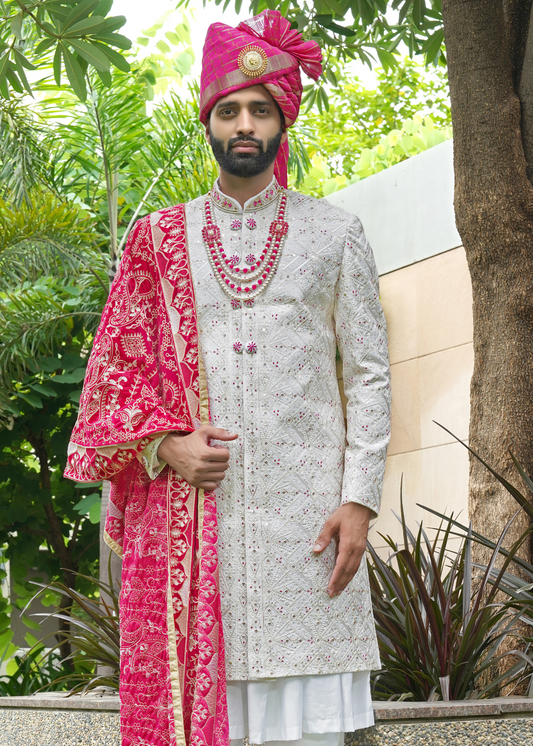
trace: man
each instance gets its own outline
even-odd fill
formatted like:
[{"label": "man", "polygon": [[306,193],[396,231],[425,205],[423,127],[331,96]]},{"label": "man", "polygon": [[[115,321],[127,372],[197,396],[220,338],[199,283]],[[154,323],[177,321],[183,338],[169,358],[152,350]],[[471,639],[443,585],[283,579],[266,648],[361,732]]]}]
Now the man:
[{"label": "man", "polygon": [[[287,127],[295,122],[301,98],[300,66],[316,80],[321,71],[319,46],[303,39],[277,11],[266,11],[235,29],[216,23],[208,31],[203,59],[201,114],[221,175],[209,194],[183,206],[163,210],[139,222],[130,237],[92,353],[66,475],[79,480],[113,479],[107,527],[109,545],[123,555],[121,611],[121,713],[123,745],[257,743],[280,741],[337,746],[346,732],[373,724],[368,673],[379,664],[364,554],[369,521],[378,510],[389,430],[389,376],[385,324],[379,301],[376,268],[358,219],[326,203],[287,190]],[[347,408],[346,430],[336,376],[336,348],[342,359]]]}]

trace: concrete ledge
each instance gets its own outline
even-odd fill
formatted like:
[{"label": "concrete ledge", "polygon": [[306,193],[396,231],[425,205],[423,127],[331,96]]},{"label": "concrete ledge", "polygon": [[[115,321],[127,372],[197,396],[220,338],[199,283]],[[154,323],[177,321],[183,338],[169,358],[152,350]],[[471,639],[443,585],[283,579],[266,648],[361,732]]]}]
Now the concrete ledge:
[{"label": "concrete ledge", "polygon": [[376,721],[421,720],[431,720],[499,717],[529,713],[533,719],[533,698],[508,697],[510,698],[502,698],[445,702],[374,702],[374,715]]},{"label": "concrete ledge", "polygon": [[28,709],[32,710],[41,709],[68,710],[120,711],[120,703],[118,694],[111,695],[107,694],[97,695],[93,694],[81,696],[77,695],[69,697],[64,692],[47,692],[33,695],[16,697],[0,697],[0,722],[2,717],[2,708],[11,709]]},{"label": "concrete ledge", "polygon": [[[531,746],[533,742],[533,699],[511,697],[498,699],[449,702],[374,702],[376,724],[373,728],[345,734],[345,746],[506,746]],[[64,693],[47,693],[24,697],[0,697],[0,746],[120,746],[119,719],[119,703],[117,695],[98,695],[66,697]]]}]

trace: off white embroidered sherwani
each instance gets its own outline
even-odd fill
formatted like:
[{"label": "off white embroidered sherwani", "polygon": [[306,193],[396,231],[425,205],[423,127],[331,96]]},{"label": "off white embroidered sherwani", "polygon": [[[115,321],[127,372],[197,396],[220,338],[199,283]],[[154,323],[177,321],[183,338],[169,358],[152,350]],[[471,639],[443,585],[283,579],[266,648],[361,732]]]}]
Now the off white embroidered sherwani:
[{"label": "off white embroidered sherwani", "polygon": [[[286,216],[289,228],[276,276],[251,307],[233,308],[209,263],[202,235],[205,196],[186,205],[188,246],[196,298],[201,351],[206,374],[213,425],[239,434],[239,439],[230,445],[230,466],[218,494],[220,571],[227,679],[244,680],[363,671],[380,667],[365,562],[340,597],[330,598],[325,591],[334,566],[334,542],[318,557],[311,551],[326,519],[342,502],[355,501],[378,513],[390,423],[390,391],[386,328],[379,297],[377,270],[359,219],[326,202],[289,191]],[[269,226],[276,214],[278,187],[276,181],[242,207],[214,186],[212,214],[220,229],[226,256],[236,255],[244,268],[248,254],[259,256],[267,239]],[[336,349],[341,357],[347,403],[347,429],[337,382]],[[256,353],[246,352],[248,342],[255,342]]]}]

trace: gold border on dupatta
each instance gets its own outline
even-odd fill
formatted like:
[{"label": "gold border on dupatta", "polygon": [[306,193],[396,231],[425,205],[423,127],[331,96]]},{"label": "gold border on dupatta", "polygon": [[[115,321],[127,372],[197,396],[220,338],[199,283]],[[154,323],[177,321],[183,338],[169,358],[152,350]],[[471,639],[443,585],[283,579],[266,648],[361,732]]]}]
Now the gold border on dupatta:
[{"label": "gold border on dupatta", "polygon": [[123,550],[121,546],[104,530],[103,538],[105,543],[110,547],[110,549],[114,552],[122,559],[123,555]]},{"label": "gold border on dupatta", "polygon": [[[169,556],[169,569],[167,592],[167,623],[169,643],[169,662],[170,676],[175,733],[176,746],[187,746],[186,741],[183,714],[181,690],[179,676],[179,665],[177,651],[177,643],[173,610],[173,606],[171,584],[170,553]],[[170,476],[169,478],[169,493],[170,491]]]}]

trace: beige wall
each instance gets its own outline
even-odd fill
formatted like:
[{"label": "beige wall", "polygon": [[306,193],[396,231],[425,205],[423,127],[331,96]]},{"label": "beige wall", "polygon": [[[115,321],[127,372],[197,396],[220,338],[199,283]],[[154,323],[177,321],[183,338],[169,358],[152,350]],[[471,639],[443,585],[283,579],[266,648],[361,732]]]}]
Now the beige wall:
[{"label": "beige wall", "polygon": [[426,526],[436,526],[436,520],[416,505],[420,503],[448,512],[461,513],[462,519],[467,520],[468,457],[466,449],[433,422],[439,422],[464,441],[468,436],[469,406],[469,389],[473,363],[471,296],[470,278],[463,248],[457,248],[387,274],[380,277],[380,294],[388,325],[392,381],[392,418],[391,441],[388,451],[381,514],[371,530],[370,541],[377,547],[385,547],[379,533],[391,535],[396,541],[401,541],[400,526],[392,511],[400,512],[400,484],[403,474],[403,500],[409,524],[413,528],[422,517]]},{"label": "beige wall", "polygon": [[372,530],[371,541],[377,546],[383,546],[383,541],[377,534],[381,532],[400,540],[399,525],[391,510],[399,511],[400,481],[403,473],[404,505],[411,525],[423,517],[425,525],[435,525],[435,520],[415,504],[423,503],[444,511],[462,512],[462,518],[467,519],[468,458],[466,449],[435,424],[434,420],[444,425],[462,440],[467,439],[469,415],[469,389],[473,363],[471,297],[470,279],[463,248],[457,248],[387,274],[380,278],[381,298],[388,324],[392,380],[392,429],[387,461],[381,516]]}]

